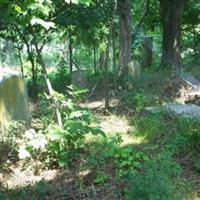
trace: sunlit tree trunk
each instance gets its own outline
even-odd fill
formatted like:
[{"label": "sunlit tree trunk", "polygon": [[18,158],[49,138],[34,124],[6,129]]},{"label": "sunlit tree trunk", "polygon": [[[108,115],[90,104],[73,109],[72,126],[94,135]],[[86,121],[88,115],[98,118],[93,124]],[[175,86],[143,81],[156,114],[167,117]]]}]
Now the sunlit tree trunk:
[{"label": "sunlit tree trunk", "polygon": [[127,73],[127,66],[128,64],[131,60],[131,2],[133,1],[129,0],[118,0],[119,18],[120,34],[119,43],[120,41],[119,58],[119,76],[126,75]]},{"label": "sunlit tree trunk", "polygon": [[162,67],[168,67],[174,70],[180,71],[181,67],[180,45],[181,27],[181,17],[183,10],[185,2],[185,0],[160,0],[161,12],[163,31],[163,35],[162,52],[162,56],[161,63]]},{"label": "sunlit tree trunk", "polygon": [[34,31],[32,27],[31,28],[31,33],[33,37],[33,42],[35,47],[37,58],[38,63],[39,63],[42,68],[43,75],[46,83],[49,94],[53,99],[54,100],[54,104],[56,113],[57,123],[62,130],[63,128],[63,126],[61,114],[59,109],[59,105],[57,101],[53,98],[54,96],[54,91],[52,87],[52,85],[48,76],[47,69],[46,71],[46,67],[41,51],[43,50],[41,49],[40,49],[38,45],[37,38]]}]

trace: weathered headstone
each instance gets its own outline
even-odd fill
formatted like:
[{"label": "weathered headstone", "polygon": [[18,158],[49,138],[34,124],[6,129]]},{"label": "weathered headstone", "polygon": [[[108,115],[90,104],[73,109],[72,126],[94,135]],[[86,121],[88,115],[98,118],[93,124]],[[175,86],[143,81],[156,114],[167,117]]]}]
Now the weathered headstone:
[{"label": "weathered headstone", "polygon": [[141,71],[141,67],[140,63],[136,60],[131,61],[128,65],[128,89],[130,89],[130,91],[133,87],[134,82],[138,80],[139,78],[140,80]]},{"label": "weathered headstone", "polygon": [[3,77],[0,81],[0,120],[1,128],[6,126],[8,122],[15,121],[23,121],[29,124],[31,119],[31,115],[29,110],[27,90],[25,82],[23,79],[15,75],[8,75]]},{"label": "weathered headstone", "polygon": [[141,72],[141,68],[140,63],[136,60],[131,61],[128,65],[128,74],[134,79],[139,79],[140,77]]},{"label": "weathered headstone", "polygon": [[192,104],[185,104],[173,103],[169,103],[163,106],[163,108],[167,111],[173,116],[179,116],[193,119],[197,120],[198,119],[199,121],[200,117],[200,107]]},{"label": "weathered headstone", "polygon": [[195,120],[200,120],[200,107],[192,104],[188,104],[172,103],[168,103],[160,107],[149,107],[145,109],[147,112],[152,113],[156,113],[162,111],[162,110],[167,112],[171,117],[182,117],[189,118]]},{"label": "weathered headstone", "polygon": [[72,72],[71,80],[72,84],[73,85],[79,88],[87,88],[87,81],[85,75],[85,70],[76,70]]}]

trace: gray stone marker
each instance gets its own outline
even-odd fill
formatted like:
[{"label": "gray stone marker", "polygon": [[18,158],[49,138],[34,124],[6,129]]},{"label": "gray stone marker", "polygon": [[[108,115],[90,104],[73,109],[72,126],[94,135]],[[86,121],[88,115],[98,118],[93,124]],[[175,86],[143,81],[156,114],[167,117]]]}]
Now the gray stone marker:
[{"label": "gray stone marker", "polygon": [[174,103],[170,103],[165,105],[162,107],[172,115],[176,116],[180,116],[193,119],[200,119],[200,107],[193,104],[184,104]]},{"label": "gray stone marker", "polygon": [[128,89],[131,90],[134,88],[134,82],[138,80],[139,78],[140,80],[141,72],[141,67],[140,63],[136,60],[134,60],[129,63],[128,64],[128,74],[129,78],[128,83]]},{"label": "gray stone marker", "polygon": [[141,74],[141,67],[140,63],[136,60],[131,61],[128,65],[128,74],[135,80],[139,79]]},{"label": "gray stone marker", "polygon": [[12,121],[23,121],[27,124],[30,124],[31,119],[31,115],[29,109],[28,100],[27,89],[25,81],[23,79],[16,75],[5,75],[0,82],[0,119],[1,129],[7,127],[7,124]]},{"label": "gray stone marker", "polygon": [[188,104],[172,103],[168,103],[160,107],[150,107],[146,108],[146,111],[150,113],[156,113],[163,110],[164,111],[166,111],[170,116],[175,117],[184,117],[196,120],[200,120],[200,107],[193,104]]}]

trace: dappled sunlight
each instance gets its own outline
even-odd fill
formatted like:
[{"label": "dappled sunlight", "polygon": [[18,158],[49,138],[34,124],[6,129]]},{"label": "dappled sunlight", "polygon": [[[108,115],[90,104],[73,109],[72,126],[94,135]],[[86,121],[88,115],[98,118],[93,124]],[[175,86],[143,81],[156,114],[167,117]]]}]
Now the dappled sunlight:
[{"label": "dappled sunlight", "polygon": [[137,137],[135,136],[124,134],[122,134],[121,137],[122,137],[122,141],[121,145],[123,146],[130,145],[139,145],[144,143],[145,141],[146,143],[146,139],[144,137],[140,136]]},{"label": "dappled sunlight", "polygon": [[86,107],[90,109],[96,109],[101,108],[105,105],[103,105],[103,101],[95,101],[91,102],[85,102],[84,104],[80,104],[80,106]]},{"label": "dappled sunlight", "polygon": [[[105,132],[106,136],[106,137],[110,138],[120,136],[122,141],[120,145],[123,146],[131,144],[133,145],[137,145],[142,143],[145,141],[145,137],[142,135],[135,135],[136,131],[137,132],[136,128],[132,125],[132,126],[129,125],[129,121],[126,116],[119,116],[112,114],[109,116],[98,116],[98,123],[100,128]],[[86,137],[88,142],[93,142],[97,141],[102,137],[100,136],[95,136],[91,134],[88,134]]]},{"label": "dappled sunlight", "polygon": [[35,184],[40,181],[44,180],[47,181],[51,181],[60,176],[61,172],[58,170],[42,170],[39,175],[35,175],[33,170],[30,170],[30,168],[28,168],[25,170],[19,168],[19,166],[12,166],[14,167],[10,167],[11,172],[7,175],[7,177],[2,176],[3,179],[1,180],[0,181],[3,184],[1,185],[9,189],[14,189],[22,187],[30,186]]},{"label": "dappled sunlight", "polygon": [[124,117],[117,116],[115,115],[112,115],[108,116],[104,116],[99,119],[101,119],[100,126],[104,132],[108,134],[111,133],[126,133],[131,129],[133,128],[131,127],[130,127],[127,119],[124,115]]}]

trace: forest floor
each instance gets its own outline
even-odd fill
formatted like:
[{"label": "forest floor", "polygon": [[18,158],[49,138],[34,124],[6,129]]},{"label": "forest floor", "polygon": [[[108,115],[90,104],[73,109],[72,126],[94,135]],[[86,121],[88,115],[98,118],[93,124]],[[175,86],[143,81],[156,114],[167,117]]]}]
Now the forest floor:
[{"label": "forest floor", "polygon": [[[20,161],[11,165],[10,164],[2,170],[0,170],[0,182],[4,189],[0,190],[0,198],[7,194],[5,199],[10,200],[23,200],[27,199],[38,200],[109,200],[120,200],[124,199],[123,192],[123,183],[118,183],[115,179],[114,171],[116,170],[112,162],[109,161],[103,162],[102,166],[98,165],[90,168],[83,167],[86,161],[85,153],[82,153],[82,157],[80,160],[76,160],[66,169],[49,169],[41,168],[42,164],[33,160],[26,164]],[[151,153],[153,146],[158,146],[158,150],[163,144],[162,137],[153,136],[153,137],[149,139],[144,135],[137,135],[137,127],[134,126],[132,122],[135,117],[136,109],[133,104],[127,106],[123,104],[123,94],[125,99],[130,97],[130,94],[120,93],[116,98],[112,97],[111,104],[112,109],[109,112],[104,110],[104,99],[95,96],[82,104],[80,105],[91,109],[96,119],[96,123],[99,125],[109,138],[114,138],[120,136],[121,141],[120,146],[121,148],[129,146],[141,150],[145,149],[146,153]],[[175,157],[174,160],[181,165],[182,169],[179,185],[186,194],[184,199],[192,200],[196,200],[200,199],[200,172],[194,167],[193,160],[193,153],[192,150],[189,154],[182,153]],[[179,80],[172,80],[166,79],[164,83],[159,85],[155,84],[161,88],[155,88],[160,96],[158,100],[163,98],[167,101],[171,101],[175,99],[179,102],[185,102],[185,92],[189,89]],[[101,163],[103,149],[105,144],[99,139],[90,136],[86,139],[91,146],[91,149],[96,147],[96,154],[92,157],[96,159]],[[100,97],[104,94],[97,93]],[[155,94],[154,91],[148,91],[151,92]],[[149,85],[148,89],[152,87]]]}]

